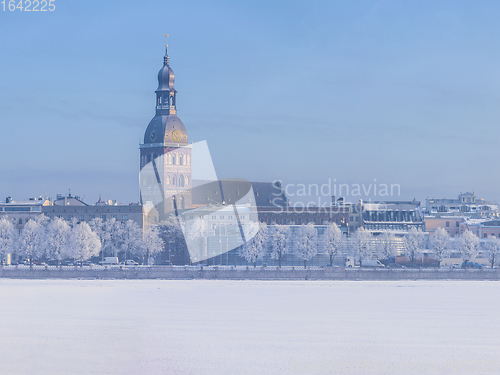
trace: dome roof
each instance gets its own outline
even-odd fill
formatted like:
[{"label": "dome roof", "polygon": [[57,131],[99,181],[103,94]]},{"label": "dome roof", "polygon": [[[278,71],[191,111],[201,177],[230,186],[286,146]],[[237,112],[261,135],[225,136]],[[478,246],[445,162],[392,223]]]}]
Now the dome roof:
[{"label": "dome roof", "polygon": [[173,71],[168,64],[168,62],[166,62],[162,68],[160,70],[158,74],[158,86],[157,91],[167,91],[174,90],[174,84],[175,76]]},{"label": "dome roof", "polygon": [[188,137],[186,129],[182,121],[174,113],[169,115],[156,115],[150,122],[146,130],[144,138],[144,144],[159,143],[171,143],[182,145],[188,144]]}]

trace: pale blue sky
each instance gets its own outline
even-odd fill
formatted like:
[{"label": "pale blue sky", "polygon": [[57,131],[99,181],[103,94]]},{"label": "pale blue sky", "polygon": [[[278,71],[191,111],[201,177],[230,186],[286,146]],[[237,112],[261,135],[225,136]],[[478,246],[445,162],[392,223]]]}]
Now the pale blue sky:
[{"label": "pale blue sky", "polygon": [[190,140],[207,140],[219,177],[239,177],[254,181],[272,181],[278,173],[285,183],[326,183],[330,177],[340,183],[378,183],[401,184],[402,199],[424,199],[428,196],[456,196],[459,192],[474,189],[482,198],[499,199],[500,174],[497,170],[500,113],[498,109],[500,100],[500,3],[495,1],[171,1],[55,1],[55,12],[35,13],[0,11],[0,119],[1,131],[0,198],[11,195],[16,199],[67,192],[68,188],[93,203],[101,192],[104,197],[126,203],[138,201],[139,142],[154,112],[154,92],[164,52],[164,33],[169,33],[169,58],[176,75],[178,115],[187,127]]}]

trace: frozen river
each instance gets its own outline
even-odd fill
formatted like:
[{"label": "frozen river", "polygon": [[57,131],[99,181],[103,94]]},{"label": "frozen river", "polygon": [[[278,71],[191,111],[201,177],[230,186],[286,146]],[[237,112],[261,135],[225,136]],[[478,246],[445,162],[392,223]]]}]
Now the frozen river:
[{"label": "frozen river", "polygon": [[0,374],[165,374],[496,374],[500,373],[500,282],[434,281],[361,282],[351,281],[264,281],[72,280],[18,280],[0,279]]}]

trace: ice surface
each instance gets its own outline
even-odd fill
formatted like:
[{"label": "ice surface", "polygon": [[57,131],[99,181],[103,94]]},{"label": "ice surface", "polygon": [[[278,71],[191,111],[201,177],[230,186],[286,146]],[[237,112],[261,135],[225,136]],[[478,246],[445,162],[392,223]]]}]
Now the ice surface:
[{"label": "ice surface", "polygon": [[358,282],[312,281],[268,281],[68,280],[16,280],[0,279],[0,374],[9,374],[272,374],[496,374],[500,372],[500,300],[500,282],[435,281]]}]

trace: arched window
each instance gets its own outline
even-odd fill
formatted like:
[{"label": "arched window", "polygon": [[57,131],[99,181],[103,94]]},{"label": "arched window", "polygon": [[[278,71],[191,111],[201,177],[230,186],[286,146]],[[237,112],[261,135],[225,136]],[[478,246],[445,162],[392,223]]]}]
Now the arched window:
[{"label": "arched window", "polygon": [[185,209],[185,205],[184,198],[182,197],[180,197],[180,207],[181,209]]},{"label": "arched window", "polygon": [[185,182],[182,174],[179,179],[179,185],[182,187],[184,187],[184,182]]},{"label": "arched window", "polygon": [[187,176],[185,176],[185,186],[189,186],[189,181]]},{"label": "arched window", "polygon": [[171,164],[175,165],[176,163],[176,156],[174,155],[172,155],[172,163]]},{"label": "arched window", "polygon": [[176,185],[176,180],[175,176],[173,177],[172,178],[172,185]]},{"label": "arched window", "polygon": [[166,179],[166,185],[170,185],[171,181],[170,176],[167,176]]},{"label": "arched window", "polygon": [[180,165],[184,165],[184,156],[181,154],[179,157],[179,163]]}]

